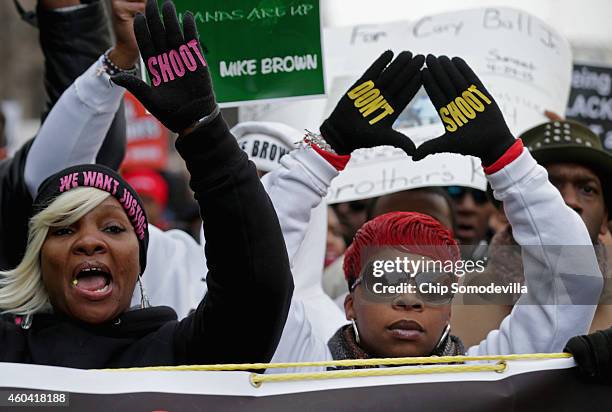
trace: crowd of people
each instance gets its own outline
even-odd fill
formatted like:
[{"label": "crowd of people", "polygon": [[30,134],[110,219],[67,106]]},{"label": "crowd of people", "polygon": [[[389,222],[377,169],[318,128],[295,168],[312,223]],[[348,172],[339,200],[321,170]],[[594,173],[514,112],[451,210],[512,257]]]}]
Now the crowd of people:
[{"label": "crowd of people", "polygon": [[[38,135],[0,165],[0,361],[84,368],[103,368],[217,363],[293,362],[390,357],[509,354],[572,351],[586,377],[609,380],[612,374],[612,323],[607,246],[612,244],[610,229],[612,155],[603,149],[599,138],[584,125],[556,118],[513,137],[495,100],[464,58],[384,51],[346,92],[320,127],[320,134],[303,133],[279,122],[248,122],[229,127],[220,111],[192,13],[185,13],[180,23],[173,2],[166,0],[159,11],[156,0],[111,1],[114,44],[109,44],[104,11],[99,1],[51,10],[40,1],[37,13],[46,65],[48,109]],[[488,192],[460,186],[425,187],[329,206],[324,200],[332,180],[344,171],[354,150],[385,145],[402,149],[412,163],[443,152],[479,157],[489,185]],[[183,159],[202,223],[183,231],[170,224],[174,191],[163,171],[120,168],[126,145],[126,126],[122,98],[127,89],[176,137],[176,150]],[[447,132],[416,147],[410,138],[393,129],[393,123],[423,86]],[[487,260],[486,269],[469,275],[438,270],[389,271],[381,278],[375,271],[376,262],[397,259],[414,262],[449,262],[457,268]],[[475,286],[489,284],[524,286],[529,292],[500,297],[489,294],[457,295],[450,292],[423,292],[422,284]],[[59,18],[77,22],[74,33],[52,33]],[[146,64],[152,84],[142,81],[134,68],[140,55]],[[161,77],[154,64],[168,58],[176,75]],[[398,291],[401,284],[418,286],[415,291]],[[270,156],[258,156],[263,145],[270,148]],[[379,294],[377,281],[389,288]]]}]

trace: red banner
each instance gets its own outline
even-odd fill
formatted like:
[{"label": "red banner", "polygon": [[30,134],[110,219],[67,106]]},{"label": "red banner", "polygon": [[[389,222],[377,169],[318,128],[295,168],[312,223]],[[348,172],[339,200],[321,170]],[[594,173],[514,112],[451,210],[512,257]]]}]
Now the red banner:
[{"label": "red banner", "polygon": [[155,117],[148,113],[142,104],[130,93],[126,92],[124,97],[126,114],[127,130],[127,147],[125,159],[121,167],[124,169],[128,169],[136,167],[141,168],[165,169],[168,158],[168,131]]}]

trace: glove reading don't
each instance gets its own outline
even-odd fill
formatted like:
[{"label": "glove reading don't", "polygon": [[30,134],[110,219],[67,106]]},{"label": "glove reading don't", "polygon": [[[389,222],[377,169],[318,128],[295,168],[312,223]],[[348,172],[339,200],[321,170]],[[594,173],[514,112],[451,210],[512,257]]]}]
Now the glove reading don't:
[{"label": "glove reading don't", "polygon": [[120,74],[112,77],[112,81],[128,90],[158,119],[169,129],[178,133],[188,128],[201,119],[214,118],[219,111],[215,98],[209,70],[200,45],[193,15],[187,11],[183,18],[183,31],[181,31],[175,8],[171,1],[167,1],[162,5],[163,23],[155,0],[148,0],[144,17],[141,13],[134,18],[134,30],[140,51],[148,71],[152,86],[148,85],[136,77],[128,74]]},{"label": "glove reading don't", "polygon": [[403,110],[416,94],[421,85],[421,76],[420,69],[424,62],[424,56],[418,55],[414,57],[407,51],[403,52],[390,64],[394,54],[390,51],[386,51],[376,60],[364,74],[348,91],[341,99],[332,113],[323,123],[320,128],[321,133],[326,141],[338,154],[347,155],[356,149],[387,145],[394,146],[402,149],[411,156],[415,146],[409,138],[393,129],[393,124]]}]

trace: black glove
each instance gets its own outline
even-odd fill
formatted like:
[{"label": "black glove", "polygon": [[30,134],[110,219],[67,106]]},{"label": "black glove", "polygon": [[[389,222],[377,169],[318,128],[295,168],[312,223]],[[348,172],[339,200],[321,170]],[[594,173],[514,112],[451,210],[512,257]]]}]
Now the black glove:
[{"label": "black glove", "polygon": [[572,353],[582,375],[587,378],[594,381],[608,383],[612,383],[612,328],[601,331],[598,331],[588,335],[583,335],[574,337],[569,340],[564,350],[568,352]]},{"label": "black glove", "polygon": [[354,149],[388,145],[401,148],[410,156],[414,151],[414,143],[406,136],[392,129],[392,125],[417,92],[421,85],[421,76],[420,69],[424,62],[424,56],[418,55],[413,58],[410,52],[403,52],[387,67],[394,55],[389,49],[381,55],[341,99],[329,118],[325,120],[320,128],[322,136],[338,154],[350,154]]},{"label": "black glove", "polygon": [[197,30],[192,13],[186,12],[183,18],[183,34],[180,28],[174,5],[170,0],[163,3],[163,25],[161,20],[156,0],[148,0],[145,11],[146,18],[141,13],[134,18],[134,31],[142,57],[151,79],[152,88],[133,75],[121,74],[112,77],[113,82],[127,89],[158,119],[168,128],[175,132],[181,132],[207,116],[210,121],[218,114],[219,110],[216,102],[209,72],[199,43]]},{"label": "black glove", "polygon": [[455,57],[451,60],[445,56],[435,57],[429,54],[426,60],[427,68],[422,70],[423,84],[431,100],[443,121],[447,132],[442,136],[425,142],[416,149],[413,160],[420,160],[431,154],[448,152],[479,157],[485,166],[489,166],[499,159],[515,141],[497,104],[471,69],[462,58]]}]

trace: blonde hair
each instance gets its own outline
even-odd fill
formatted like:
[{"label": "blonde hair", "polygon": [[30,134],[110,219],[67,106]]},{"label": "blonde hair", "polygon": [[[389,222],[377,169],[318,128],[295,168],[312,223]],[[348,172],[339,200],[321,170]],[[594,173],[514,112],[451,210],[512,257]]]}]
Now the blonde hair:
[{"label": "blonde hair", "polygon": [[10,313],[18,315],[26,315],[44,311],[50,308],[49,298],[44,286],[42,279],[40,252],[50,228],[70,225],[76,222],[103,202],[110,194],[95,188],[84,187],[73,189],[58,196],[44,209],[30,219],[27,245],[24,257],[16,268],[8,271],[0,271],[0,310],[4,313]]}]

